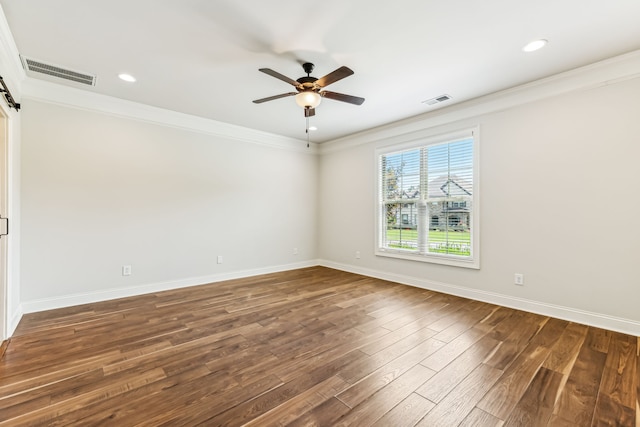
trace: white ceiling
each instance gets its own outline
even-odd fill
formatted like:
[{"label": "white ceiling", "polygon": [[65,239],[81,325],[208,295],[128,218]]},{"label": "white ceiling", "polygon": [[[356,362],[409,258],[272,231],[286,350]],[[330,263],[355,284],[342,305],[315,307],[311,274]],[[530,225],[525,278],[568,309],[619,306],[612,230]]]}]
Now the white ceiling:
[{"label": "white ceiling", "polygon": [[[361,107],[324,98],[310,124],[319,128],[310,135],[313,142],[323,142],[467,100],[632,51],[640,49],[640,0],[400,0],[388,1],[354,0],[327,0],[307,3],[294,0],[0,0],[20,55],[72,70],[98,75],[95,88],[36,74],[30,76],[150,105],[305,140],[305,117],[292,97],[255,105],[251,100],[292,91],[293,86],[257,71],[265,66],[294,79],[305,75],[300,64],[307,61],[317,65],[312,75],[319,78],[344,64],[356,73],[329,86],[328,90],[367,98]],[[550,40],[546,48],[528,55],[520,50],[527,42],[541,37]],[[445,94],[453,99],[432,108],[422,101]],[[120,81],[117,76],[124,71],[139,79],[133,84]]]}]

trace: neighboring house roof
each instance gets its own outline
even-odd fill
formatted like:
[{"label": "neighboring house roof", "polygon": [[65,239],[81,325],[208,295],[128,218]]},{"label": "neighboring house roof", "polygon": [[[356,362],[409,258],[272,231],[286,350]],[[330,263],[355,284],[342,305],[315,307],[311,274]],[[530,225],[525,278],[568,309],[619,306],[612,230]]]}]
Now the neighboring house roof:
[{"label": "neighboring house roof", "polygon": [[[432,199],[437,198],[464,196],[471,196],[473,187],[472,183],[467,180],[456,175],[446,176],[448,175],[442,175],[428,182],[428,198]],[[420,198],[420,190],[409,189],[411,190],[403,190],[401,193],[400,198],[405,199],[416,199]]]},{"label": "neighboring house roof", "polygon": [[412,190],[408,191],[403,191],[402,194],[402,198],[415,199],[419,197],[420,191],[418,190]]},{"label": "neighboring house roof", "polygon": [[461,177],[454,175],[449,176],[443,175],[428,182],[428,198],[467,196],[472,195],[473,186],[471,182]]}]

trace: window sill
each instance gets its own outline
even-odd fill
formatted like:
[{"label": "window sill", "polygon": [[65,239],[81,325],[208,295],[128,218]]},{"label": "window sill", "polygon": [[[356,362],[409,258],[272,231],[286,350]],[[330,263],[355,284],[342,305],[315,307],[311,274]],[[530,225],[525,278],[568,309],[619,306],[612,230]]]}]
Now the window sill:
[{"label": "window sill", "polygon": [[479,260],[477,258],[464,258],[451,255],[441,255],[433,254],[423,255],[400,250],[386,249],[382,249],[378,248],[375,252],[375,255],[380,256],[428,263],[474,269],[480,269]]}]

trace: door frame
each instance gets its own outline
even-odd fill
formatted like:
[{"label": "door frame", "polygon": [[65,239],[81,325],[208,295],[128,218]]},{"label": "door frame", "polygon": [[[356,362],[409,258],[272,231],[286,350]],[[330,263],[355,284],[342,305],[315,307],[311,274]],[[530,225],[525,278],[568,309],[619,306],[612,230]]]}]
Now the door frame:
[{"label": "door frame", "polygon": [[[0,108],[0,214],[4,219],[9,216],[9,168],[9,116],[3,105]],[[8,339],[8,280],[9,256],[9,235],[0,237],[0,346],[4,341]]]}]

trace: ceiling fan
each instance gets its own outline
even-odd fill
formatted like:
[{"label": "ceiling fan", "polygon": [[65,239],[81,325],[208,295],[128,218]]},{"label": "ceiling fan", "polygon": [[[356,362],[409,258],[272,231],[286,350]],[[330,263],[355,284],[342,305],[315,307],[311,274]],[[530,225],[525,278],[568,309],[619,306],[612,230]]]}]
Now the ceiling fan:
[{"label": "ceiling fan", "polygon": [[292,85],[296,88],[297,92],[289,92],[252,101],[257,104],[289,96],[295,96],[297,104],[304,108],[305,117],[310,117],[315,115],[315,109],[320,103],[323,97],[353,104],[360,105],[364,102],[364,98],[323,90],[323,88],[355,73],[345,65],[318,79],[310,75],[314,68],[314,64],[308,62],[301,65],[307,75],[294,80],[287,77],[269,68],[262,68],[258,70]]}]

